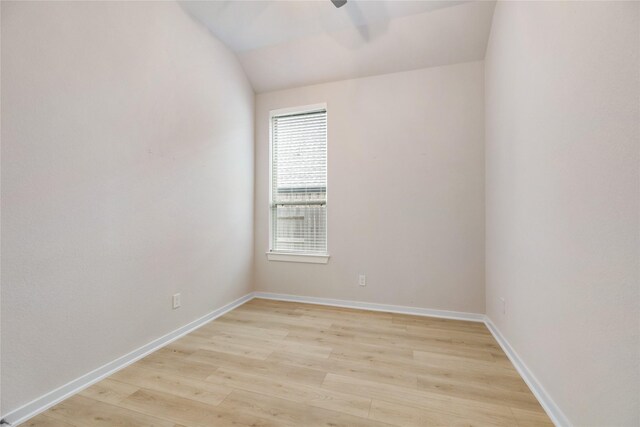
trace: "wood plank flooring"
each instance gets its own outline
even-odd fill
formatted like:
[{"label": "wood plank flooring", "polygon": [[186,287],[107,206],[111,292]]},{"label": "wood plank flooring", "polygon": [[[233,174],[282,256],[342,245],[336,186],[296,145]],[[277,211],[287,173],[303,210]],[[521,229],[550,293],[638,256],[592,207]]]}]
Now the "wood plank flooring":
[{"label": "wood plank flooring", "polygon": [[539,404],[484,325],[478,323],[255,299],[55,406],[24,424],[31,427],[140,426],[196,427],[201,426],[468,426],[548,426],[552,424]]}]

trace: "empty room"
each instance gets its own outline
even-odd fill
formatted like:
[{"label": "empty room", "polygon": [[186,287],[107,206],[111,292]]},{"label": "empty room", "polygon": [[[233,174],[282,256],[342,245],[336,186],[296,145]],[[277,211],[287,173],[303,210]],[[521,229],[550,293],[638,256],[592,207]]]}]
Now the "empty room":
[{"label": "empty room", "polygon": [[208,1],[0,1],[0,257],[0,427],[240,427],[380,427],[477,426],[640,427],[640,1],[232,0]]}]

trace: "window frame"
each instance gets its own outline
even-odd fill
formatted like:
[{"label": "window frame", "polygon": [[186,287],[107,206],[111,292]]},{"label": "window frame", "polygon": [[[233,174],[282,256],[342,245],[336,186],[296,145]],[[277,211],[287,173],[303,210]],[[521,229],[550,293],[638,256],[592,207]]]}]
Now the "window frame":
[{"label": "window frame", "polygon": [[[271,110],[269,114],[269,150],[268,161],[269,165],[268,194],[268,220],[269,226],[267,260],[272,261],[295,262],[322,264],[326,264],[330,257],[329,253],[328,202],[328,147],[329,143],[328,138],[329,115],[326,103],[318,103],[309,105]],[[327,178],[325,194],[326,203],[325,204],[325,229],[326,253],[308,253],[277,251],[273,249],[273,212],[272,208],[273,200],[273,143],[273,119],[277,117],[291,115],[310,113],[324,111],[326,115],[327,127],[327,139],[326,143],[327,159]]]}]

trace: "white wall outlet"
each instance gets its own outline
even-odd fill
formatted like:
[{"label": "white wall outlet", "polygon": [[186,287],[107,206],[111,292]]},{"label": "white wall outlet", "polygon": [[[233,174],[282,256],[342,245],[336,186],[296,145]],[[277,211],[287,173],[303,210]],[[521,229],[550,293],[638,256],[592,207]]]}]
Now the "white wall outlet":
[{"label": "white wall outlet", "polygon": [[502,306],[502,314],[505,315],[506,313],[506,299],[503,297],[498,298],[500,299]]},{"label": "white wall outlet", "polygon": [[366,286],[366,275],[364,274],[359,274],[359,286],[363,287]]},{"label": "white wall outlet", "polygon": [[179,293],[172,295],[172,305],[173,309],[176,309],[181,307],[181,294]]}]

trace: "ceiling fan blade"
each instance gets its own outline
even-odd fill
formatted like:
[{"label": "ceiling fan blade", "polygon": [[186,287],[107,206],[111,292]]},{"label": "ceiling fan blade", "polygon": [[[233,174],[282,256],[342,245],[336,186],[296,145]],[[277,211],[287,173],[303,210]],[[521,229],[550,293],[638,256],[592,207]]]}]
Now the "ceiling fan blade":
[{"label": "ceiling fan blade", "polygon": [[340,8],[341,7],[347,3],[347,0],[331,0],[331,1],[336,8]]}]

